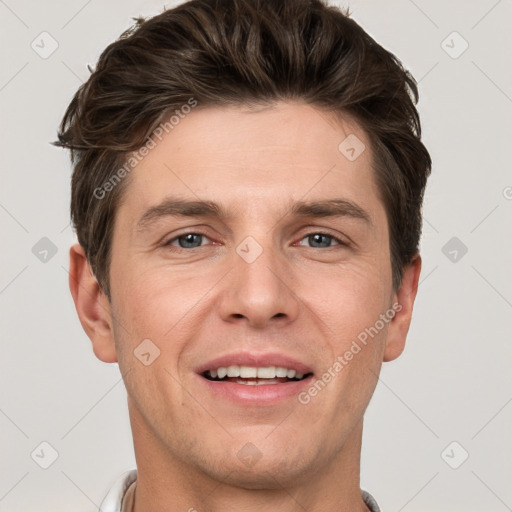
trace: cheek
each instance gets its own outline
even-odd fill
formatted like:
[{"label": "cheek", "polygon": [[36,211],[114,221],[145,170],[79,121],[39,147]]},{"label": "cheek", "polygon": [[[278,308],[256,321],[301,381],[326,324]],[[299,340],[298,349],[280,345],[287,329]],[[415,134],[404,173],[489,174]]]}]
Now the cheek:
[{"label": "cheek", "polygon": [[218,280],[218,273],[195,272],[195,275],[167,267],[157,266],[147,269],[142,266],[131,265],[126,268],[132,268],[116,281],[112,278],[113,302],[116,306],[117,331],[116,342],[119,358],[124,352],[129,362],[137,346],[145,339],[151,340],[160,350],[159,362],[174,372],[180,365],[182,356],[190,350],[204,325],[212,306],[210,296],[205,296]]},{"label": "cheek", "polygon": [[390,277],[389,272],[381,272],[378,267],[371,265],[352,266],[340,269],[322,276],[317,274],[304,283],[303,296],[308,298],[311,306],[323,321],[331,336],[338,340],[341,345],[348,343],[366,328],[373,326],[381,314],[385,312],[389,306]]},{"label": "cheek", "polygon": [[195,295],[193,282],[185,282],[175,275],[175,271],[163,268],[155,268],[145,269],[144,266],[121,262],[117,267],[126,269],[121,276],[113,274],[112,279],[113,298],[118,306],[119,315],[130,325],[130,331],[134,330],[133,335],[149,337],[153,336],[159,338],[175,324],[192,306]]}]

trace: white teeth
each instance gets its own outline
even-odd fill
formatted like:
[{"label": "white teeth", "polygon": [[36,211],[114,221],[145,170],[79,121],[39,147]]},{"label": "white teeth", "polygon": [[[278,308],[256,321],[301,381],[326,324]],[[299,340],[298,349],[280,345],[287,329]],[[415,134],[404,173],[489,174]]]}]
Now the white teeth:
[{"label": "white teeth", "polygon": [[276,377],[282,378],[287,377],[287,369],[283,367],[277,367],[276,370]]},{"label": "white teeth", "polygon": [[257,376],[258,378],[271,379],[275,378],[276,374],[274,365],[273,367],[266,367],[258,368],[257,371]]},{"label": "white teeth", "polygon": [[243,378],[256,378],[258,369],[256,367],[240,366],[240,374],[239,376]]},{"label": "white teeth", "polygon": [[[221,367],[209,371],[210,377],[215,378],[222,379],[226,377],[248,379],[264,379],[268,380],[277,378],[302,379],[305,374],[298,373],[293,369],[288,369],[284,367],[268,366],[270,367],[254,367],[234,365],[231,365],[227,367]],[[252,385],[256,381],[243,382]]]},{"label": "white teeth", "polygon": [[240,380],[236,382],[239,384],[243,383],[245,385],[257,385],[257,383],[258,382],[249,380],[247,381],[242,381]]},{"label": "white teeth", "polygon": [[227,367],[227,376],[230,377],[239,377],[240,375],[240,369],[238,366],[234,365]]}]

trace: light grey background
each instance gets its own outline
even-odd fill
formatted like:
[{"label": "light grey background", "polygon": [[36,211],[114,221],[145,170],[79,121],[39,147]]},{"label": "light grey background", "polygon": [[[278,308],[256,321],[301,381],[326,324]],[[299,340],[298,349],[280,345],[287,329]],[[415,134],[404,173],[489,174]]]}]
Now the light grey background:
[{"label": "light grey background", "polygon": [[[426,195],[424,234],[421,247],[424,265],[416,308],[406,350],[399,360],[384,365],[379,386],[367,412],[362,459],[362,486],[374,494],[384,511],[471,511],[500,512],[512,509],[512,385],[511,358],[512,278],[512,184],[511,161],[512,121],[512,1],[355,0],[348,2],[354,18],[381,44],[396,54],[419,80],[424,139],[435,164]],[[0,212],[2,239],[0,279],[1,343],[0,368],[0,511],[95,511],[107,490],[120,473],[135,466],[126,406],[126,396],[118,368],[96,360],[76,315],[68,288],[68,249],[74,240],[68,215],[70,166],[67,153],[49,145],[71,96],[88,75],[86,64],[94,65],[102,49],[131,24],[131,16],[159,14],[164,4],[154,0],[72,0],[65,2],[0,0],[0,45],[1,165]],[[59,456],[47,470],[39,466],[51,462],[53,448]],[[43,237],[50,239],[57,252],[49,253]],[[44,59],[56,40],[58,48]],[[470,457],[456,469],[463,459],[467,451]]]}]

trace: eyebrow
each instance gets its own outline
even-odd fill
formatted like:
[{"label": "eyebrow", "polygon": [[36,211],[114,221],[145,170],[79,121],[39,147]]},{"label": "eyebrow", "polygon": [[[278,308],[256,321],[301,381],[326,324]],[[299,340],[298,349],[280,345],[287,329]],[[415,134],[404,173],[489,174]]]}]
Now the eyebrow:
[{"label": "eyebrow", "polygon": [[168,217],[207,217],[226,218],[229,216],[225,209],[216,203],[211,201],[197,201],[174,199],[170,198],[163,201],[159,204],[151,207],[142,215],[137,223],[137,228],[142,229],[146,228],[151,224],[161,218]]},{"label": "eyebrow", "polygon": [[[185,200],[169,198],[158,204],[147,209],[137,222],[137,229],[142,230],[158,220],[167,217],[209,217],[223,219],[227,219],[235,215],[214,201],[192,200]],[[369,214],[357,204],[345,199],[331,199],[315,201],[302,201],[292,202],[286,215],[302,217],[347,217],[363,221],[369,225],[373,224]]]},{"label": "eyebrow", "polygon": [[365,210],[356,204],[346,199],[331,199],[327,200],[308,202],[300,201],[293,203],[290,214],[298,216],[317,217],[349,217],[363,221],[369,225],[372,225],[371,217]]}]

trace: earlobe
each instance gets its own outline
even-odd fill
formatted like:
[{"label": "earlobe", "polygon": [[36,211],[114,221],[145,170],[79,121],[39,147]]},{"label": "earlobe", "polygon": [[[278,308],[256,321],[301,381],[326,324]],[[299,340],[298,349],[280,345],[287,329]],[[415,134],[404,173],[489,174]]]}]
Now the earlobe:
[{"label": "earlobe", "polygon": [[396,312],[388,327],[386,342],[383,358],[385,362],[394,360],[403,352],[411,320],[414,302],[416,297],[421,267],[421,258],[418,253],[411,261],[404,270],[401,284],[399,289],[396,293],[396,306],[393,308]]},{"label": "earlobe", "polygon": [[91,340],[95,355],[102,361],[111,363],[117,361],[112,324],[111,306],[90,269],[83,247],[77,243],[70,248],[70,260],[69,283],[70,289],[81,324],[87,335]]}]

